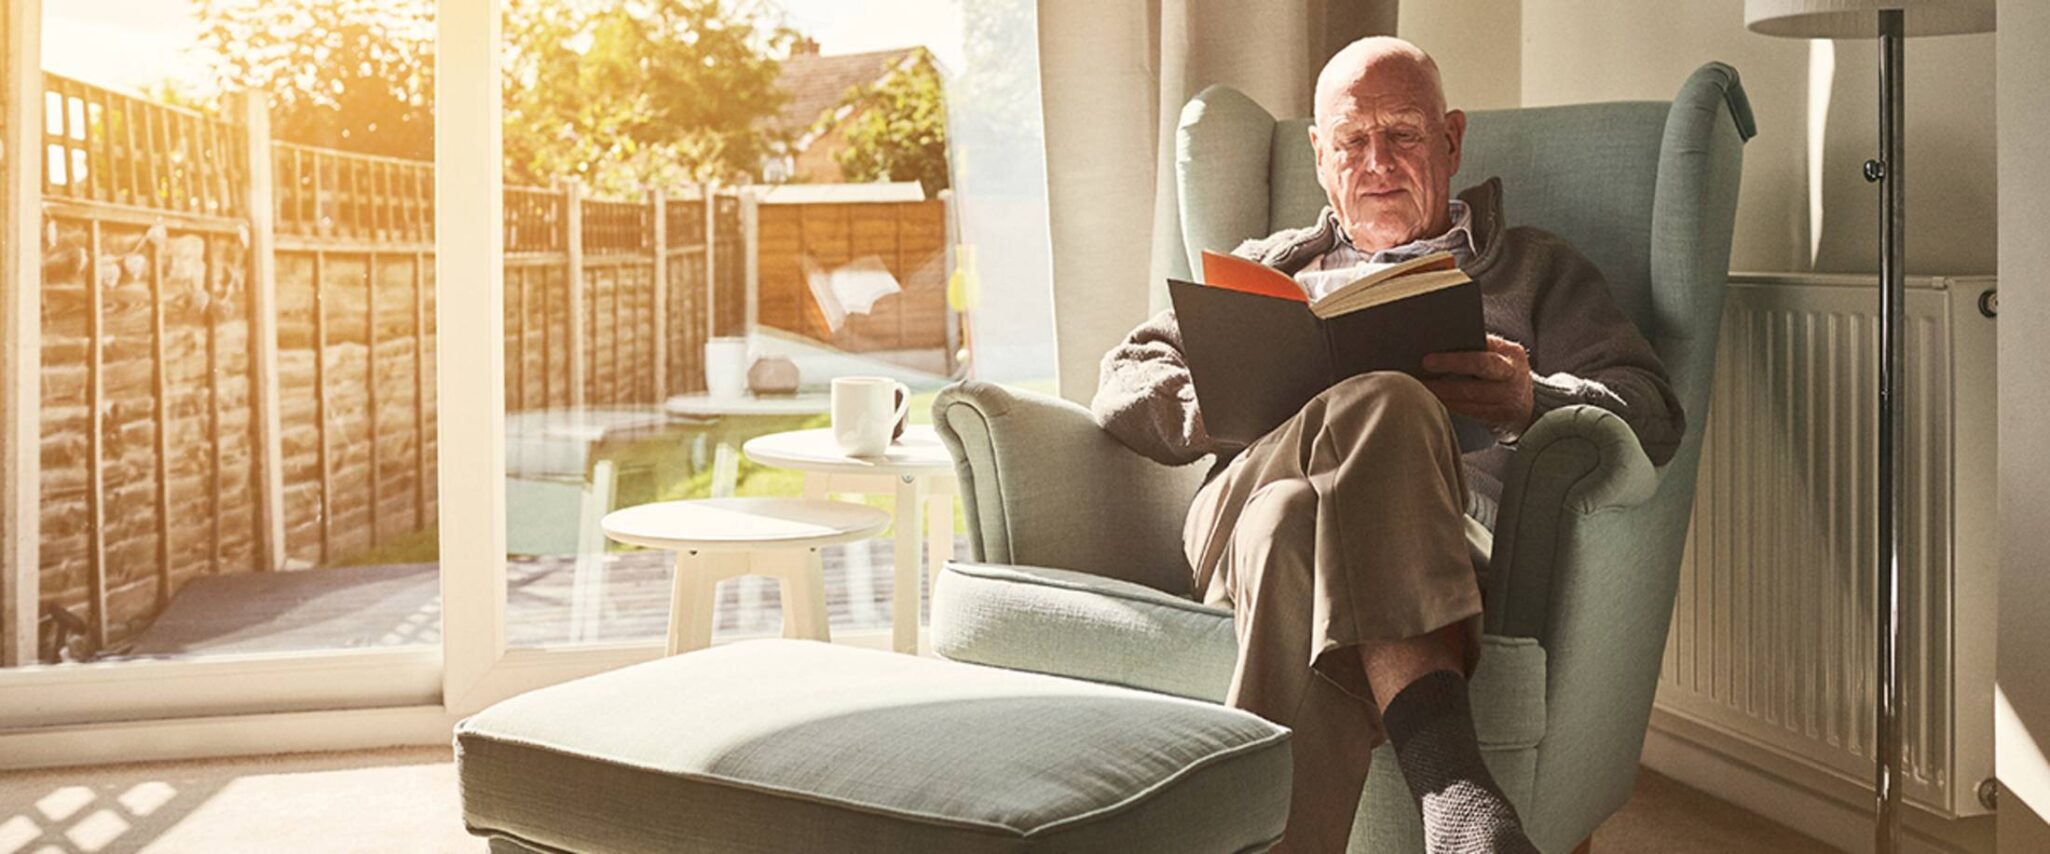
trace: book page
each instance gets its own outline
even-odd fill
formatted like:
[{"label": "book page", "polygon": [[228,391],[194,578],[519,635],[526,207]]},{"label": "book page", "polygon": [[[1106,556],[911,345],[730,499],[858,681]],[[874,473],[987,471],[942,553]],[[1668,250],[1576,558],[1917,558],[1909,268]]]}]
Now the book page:
[{"label": "book page", "polygon": [[1207,250],[1202,253],[1203,269],[1203,284],[1242,292],[1308,303],[1309,297],[1295,281],[1283,273],[1253,261]]}]

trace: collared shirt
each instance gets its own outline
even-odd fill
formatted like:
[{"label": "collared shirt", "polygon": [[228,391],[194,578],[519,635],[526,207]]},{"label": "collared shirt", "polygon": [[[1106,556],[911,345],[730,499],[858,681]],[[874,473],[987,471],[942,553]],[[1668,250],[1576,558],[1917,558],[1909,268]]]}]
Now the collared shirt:
[{"label": "collared shirt", "polygon": [[1448,213],[1452,221],[1451,227],[1444,233],[1368,254],[1355,247],[1343,228],[1339,229],[1340,240],[1332,249],[1310,262],[1294,275],[1311,299],[1319,298],[1332,289],[1358,278],[1358,267],[1370,264],[1391,264],[1439,251],[1450,252],[1460,266],[1465,267],[1476,255],[1471,229],[1472,213],[1465,201],[1454,199],[1448,203]]}]

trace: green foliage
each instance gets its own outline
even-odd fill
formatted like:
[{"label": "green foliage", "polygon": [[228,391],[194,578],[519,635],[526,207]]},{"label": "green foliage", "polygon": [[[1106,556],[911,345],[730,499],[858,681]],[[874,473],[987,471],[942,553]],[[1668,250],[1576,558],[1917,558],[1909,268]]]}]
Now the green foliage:
[{"label": "green foliage", "polygon": [[[780,56],[796,35],[787,28],[758,26],[766,11],[757,0],[509,0],[505,3],[504,136],[508,183],[547,184],[558,178],[582,180],[599,194],[634,194],[651,185],[741,178],[755,171],[765,153],[778,142],[766,123],[788,96],[776,88]],[[279,139],[358,152],[426,160],[433,158],[433,0],[198,0],[199,48],[222,90],[261,89],[271,94],[273,135]]]},{"label": "green foliage", "polygon": [[845,102],[855,108],[844,135],[848,146],[835,154],[844,174],[852,181],[919,181],[928,199],[949,186],[945,112],[942,82],[929,54],[921,49],[914,63],[870,85],[851,90]]},{"label": "green foliage", "polygon": [[759,28],[764,12],[753,3],[732,4],[716,0],[668,0],[571,4],[555,0],[514,0],[506,6],[505,143],[509,182],[541,184],[558,177],[579,179],[600,193],[628,195],[649,185],[740,179],[754,171],[775,141],[765,123],[788,97],[775,87],[780,65],[776,58],[796,36],[788,28]]},{"label": "green foliage", "polygon": [[278,139],[365,153],[420,159],[432,158],[433,0],[198,0],[196,14],[201,26],[197,48],[210,63],[222,90],[261,89],[271,94],[273,136]]}]

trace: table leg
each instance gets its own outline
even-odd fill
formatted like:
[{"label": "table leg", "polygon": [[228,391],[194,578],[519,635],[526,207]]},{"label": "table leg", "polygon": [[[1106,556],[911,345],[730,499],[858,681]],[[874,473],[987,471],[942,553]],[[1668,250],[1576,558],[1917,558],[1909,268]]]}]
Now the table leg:
[{"label": "table leg", "polygon": [[600,525],[601,518],[614,507],[614,468],[612,460],[599,460],[594,465],[590,484],[582,494],[572,590],[570,642],[589,642],[597,639],[605,585],[606,540]]},{"label": "table leg", "polygon": [[893,513],[894,543],[893,650],[916,655],[917,647],[920,596],[919,591],[920,507],[925,488],[924,479],[912,476],[900,476],[896,485]]},{"label": "table leg", "polygon": [[739,455],[736,450],[729,442],[719,442],[714,451],[711,486],[711,497],[724,498],[733,496],[736,488]]},{"label": "table leg", "polygon": [[929,486],[926,500],[927,524],[928,597],[935,590],[938,576],[945,564],[953,558],[954,532],[954,499],[952,495],[933,490]]},{"label": "table leg", "polygon": [[712,571],[711,556],[702,552],[686,550],[678,552],[672,583],[672,602],[666,648],[666,654],[675,654],[709,647],[713,628],[713,613],[718,575]]},{"label": "table leg", "polygon": [[768,558],[780,562],[779,575],[782,585],[784,637],[830,642],[830,633],[821,552],[815,547],[799,553],[785,551],[772,556],[757,552],[757,560]]}]

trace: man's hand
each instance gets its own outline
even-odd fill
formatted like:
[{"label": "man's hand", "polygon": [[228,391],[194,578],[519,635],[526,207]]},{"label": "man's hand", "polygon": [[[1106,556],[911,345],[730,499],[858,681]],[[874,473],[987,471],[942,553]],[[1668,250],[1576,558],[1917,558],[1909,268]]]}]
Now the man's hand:
[{"label": "man's hand", "polygon": [[1532,421],[1533,403],[1532,377],[1527,352],[1520,344],[1489,333],[1486,351],[1445,352],[1425,356],[1421,365],[1424,371],[1446,375],[1423,380],[1424,385],[1440,399],[1450,411],[1470,417],[1486,425],[1499,435],[1515,436],[1520,434]]}]

